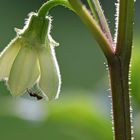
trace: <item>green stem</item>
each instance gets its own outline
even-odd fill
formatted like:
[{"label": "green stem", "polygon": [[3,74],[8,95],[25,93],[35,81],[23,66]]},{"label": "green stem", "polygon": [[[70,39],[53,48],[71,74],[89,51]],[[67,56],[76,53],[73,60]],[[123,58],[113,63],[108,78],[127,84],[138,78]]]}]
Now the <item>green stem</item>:
[{"label": "green stem", "polygon": [[95,6],[96,5],[94,5],[92,0],[87,0],[89,6],[93,15],[93,16],[97,22],[99,22],[99,18],[97,14],[97,12]]},{"label": "green stem", "polygon": [[111,89],[112,97],[112,102],[113,120],[114,128],[115,140],[131,140],[131,130],[130,113],[130,107],[129,90],[129,84],[128,86],[129,81],[128,77],[129,73],[129,64],[122,62],[122,61],[119,56],[115,55],[113,61],[109,62],[108,61],[110,76]]},{"label": "green stem", "polygon": [[96,20],[94,19],[84,5],[78,0],[69,0],[70,3],[73,8],[81,19],[85,24],[87,27],[92,33],[94,37],[98,43],[107,59],[112,60],[113,54],[114,56],[114,51],[112,45],[109,40],[108,40],[106,36],[102,31]]},{"label": "green stem", "polygon": [[113,116],[115,135],[115,140],[130,140],[132,139],[131,128],[130,106],[129,89],[129,67],[131,56],[132,42],[133,32],[133,28],[134,8],[134,0],[120,0],[119,3],[119,16],[118,31],[117,42],[114,60],[114,63],[108,61],[109,65],[110,76],[111,82],[112,97],[113,107]]},{"label": "green stem", "polygon": [[134,0],[120,0],[119,5],[119,14],[118,31],[117,42],[116,53],[120,55],[130,55],[130,53],[129,53],[132,47],[133,34],[133,30],[134,14]]},{"label": "green stem", "polygon": [[104,14],[101,6],[99,0],[87,0],[91,9],[93,12],[94,14],[95,12],[94,16],[95,14],[97,18],[102,29],[102,30],[105,34],[109,40],[111,44],[113,43],[112,36],[110,31],[109,26],[107,22],[106,18]]},{"label": "green stem", "polygon": [[49,10],[56,6],[61,5],[66,7],[74,11],[68,1],[69,0],[50,0],[48,1],[42,5],[38,12],[38,16],[42,17],[46,17],[44,16],[48,15]]}]

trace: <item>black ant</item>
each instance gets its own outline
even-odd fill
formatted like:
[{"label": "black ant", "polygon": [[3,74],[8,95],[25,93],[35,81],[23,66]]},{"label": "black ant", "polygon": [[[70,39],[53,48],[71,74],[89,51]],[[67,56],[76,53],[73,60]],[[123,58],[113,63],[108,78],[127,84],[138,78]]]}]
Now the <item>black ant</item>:
[{"label": "black ant", "polygon": [[29,89],[27,89],[28,94],[32,97],[36,97],[38,99],[36,100],[40,100],[44,98],[33,91]]}]

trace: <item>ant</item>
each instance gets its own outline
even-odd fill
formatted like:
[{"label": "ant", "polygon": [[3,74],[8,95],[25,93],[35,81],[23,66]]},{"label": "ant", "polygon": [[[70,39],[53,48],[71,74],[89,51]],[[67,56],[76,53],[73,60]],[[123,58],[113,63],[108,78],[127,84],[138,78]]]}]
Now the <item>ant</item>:
[{"label": "ant", "polygon": [[32,97],[36,97],[37,100],[40,100],[44,98],[31,90],[27,89],[28,94]]}]

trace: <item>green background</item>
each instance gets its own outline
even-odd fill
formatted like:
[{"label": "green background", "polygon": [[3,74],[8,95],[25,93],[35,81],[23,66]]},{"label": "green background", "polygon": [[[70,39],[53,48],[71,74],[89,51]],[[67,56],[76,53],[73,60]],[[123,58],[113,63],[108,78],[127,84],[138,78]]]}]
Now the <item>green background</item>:
[{"label": "green background", "polygon": [[[60,43],[60,46],[56,48],[56,53],[61,72],[62,80],[62,85],[60,98],[58,100],[50,102],[42,101],[38,101],[26,95],[22,96],[24,97],[12,98],[4,83],[0,81],[0,140],[19,140],[30,139],[39,140],[37,139],[46,140],[112,140],[113,138],[112,134],[111,115],[111,101],[109,88],[107,67],[105,59],[95,40],[85,26],[75,14],[63,7],[57,7],[51,11],[49,15],[53,17],[52,27],[53,26],[51,35],[56,41]],[[15,37],[16,33],[14,32],[14,28],[23,28],[24,24],[24,20],[31,11],[37,11],[38,9],[45,1],[41,0],[32,0],[28,1],[18,0],[0,0],[0,51],[7,45],[9,41]],[[131,68],[131,90],[133,113],[134,136],[136,140],[140,139],[140,135],[139,131],[140,127],[140,56],[140,49],[140,18],[138,14],[140,11],[139,7],[140,3],[138,0],[136,3],[134,31],[134,43]],[[101,2],[112,31],[114,34],[115,4],[116,1],[111,0],[104,1],[102,0]]]}]

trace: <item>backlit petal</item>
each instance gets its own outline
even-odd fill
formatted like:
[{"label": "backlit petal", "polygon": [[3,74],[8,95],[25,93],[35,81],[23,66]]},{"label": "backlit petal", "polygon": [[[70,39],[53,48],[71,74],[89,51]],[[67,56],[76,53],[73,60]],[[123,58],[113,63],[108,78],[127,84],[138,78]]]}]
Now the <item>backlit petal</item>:
[{"label": "backlit petal", "polygon": [[49,100],[54,99],[52,98],[57,98],[59,94],[60,90],[60,86],[61,82],[59,69],[53,49],[49,48],[47,48],[43,47],[39,49],[38,53],[40,69],[41,75],[40,79],[39,84],[40,89],[46,94]]},{"label": "backlit petal", "polygon": [[20,46],[21,48],[19,41],[20,43],[20,39],[16,38],[17,39],[12,40],[8,46],[1,52],[0,57],[0,80],[8,77],[13,63],[20,49]]},{"label": "backlit petal", "polygon": [[22,47],[19,52],[15,60],[11,69],[8,82],[9,88],[11,92],[14,96],[21,95],[27,88],[31,88],[33,85],[37,80],[39,76],[39,70],[37,62],[37,54],[35,50],[30,47]]}]

